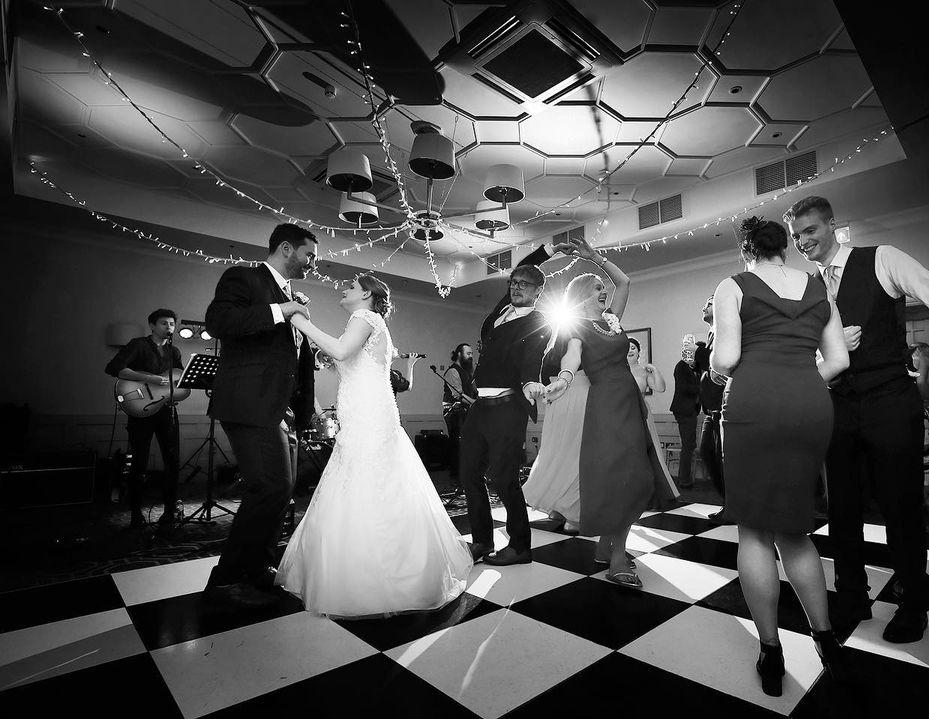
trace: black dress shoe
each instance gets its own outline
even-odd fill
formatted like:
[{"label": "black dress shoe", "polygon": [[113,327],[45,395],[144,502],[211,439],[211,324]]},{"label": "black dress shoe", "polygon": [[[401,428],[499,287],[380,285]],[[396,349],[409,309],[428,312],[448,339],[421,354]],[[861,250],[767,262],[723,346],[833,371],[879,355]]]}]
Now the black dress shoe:
[{"label": "black dress shoe", "polygon": [[906,608],[901,606],[897,610],[883,632],[883,639],[891,643],[909,643],[921,640],[927,627],[927,613]]},{"label": "black dress shoe", "polygon": [[204,594],[207,601],[213,604],[249,609],[265,609],[276,605],[280,598],[244,582],[224,585],[216,585],[207,588]]},{"label": "black dress shoe", "polygon": [[714,513],[707,515],[707,519],[714,525],[719,525],[734,524],[724,516],[724,508]]},{"label": "black dress shoe", "polygon": [[847,650],[839,644],[834,634],[830,629],[826,631],[812,631],[812,637],[814,641],[816,650],[819,655],[824,668],[829,675],[836,683],[848,685],[853,684],[855,678],[851,667]]},{"label": "black dress shoe", "polygon": [[263,591],[270,591],[275,589],[275,582],[277,571],[274,567],[268,566],[256,573],[249,576],[249,582],[254,586]]},{"label": "black dress shoe", "polygon": [[484,543],[472,543],[470,547],[472,558],[475,563],[483,560],[495,550],[492,544]]},{"label": "black dress shoe", "polygon": [[485,557],[484,562],[489,565],[496,566],[504,566],[516,564],[527,564],[532,562],[532,557],[531,550],[525,550],[520,552],[509,546]]},{"label": "black dress shoe", "polygon": [[763,692],[767,695],[777,697],[782,696],[782,679],[785,674],[783,651],[781,645],[772,645],[761,643],[761,650],[759,658],[756,664],[756,669],[761,678]]}]

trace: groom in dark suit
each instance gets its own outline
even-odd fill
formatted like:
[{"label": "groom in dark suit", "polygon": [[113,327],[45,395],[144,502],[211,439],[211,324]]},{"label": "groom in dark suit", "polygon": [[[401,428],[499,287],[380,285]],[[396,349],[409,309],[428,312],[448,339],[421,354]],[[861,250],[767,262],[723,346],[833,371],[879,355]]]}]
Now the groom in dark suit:
[{"label": "groom in dark suit", "polygon": [[[537,266],[568,246],[568,244],[541,247],[523,259],[510,275],[508,293],[485,319],[481,331],[481,356],[473,377],[479,396],[472,405],[462,428],[459,450],[459,478],[465,491],[472,534],[472,556],[489,564],[502,565],[531,562],[530,529],[526,505],[518,478],[528,418],[536,418],[535,401],[543,391],[540,374],[543,353],[551,334],[551,325],[535,306],[544,286],[545,278]],[[488,496],[484,481],[485,472],[506,509],[509,546],[493,553],[492,522]]]},{"label": "groom in dark suit", "polygon": [[314,380],[309,343],[288,321],[295,314],[309,315],[306,306],[294,299],[289,280],[302,279],[315,264],[317,239],[311,232],[293,224],[280,224],[271,232],[268,260],[256,268],[232,267],[223,273],[205,317],[208,332],[222,341],[222,354],[209,408],[210,416],[221,422],[245,479],[245,490],[222,554],[207,583],[206,596],[211,601],[250,607],[265,607],[277,601],[273,592],[275,551],[294,484],[297,447],[295,429],[308,425],[314,406]]}]

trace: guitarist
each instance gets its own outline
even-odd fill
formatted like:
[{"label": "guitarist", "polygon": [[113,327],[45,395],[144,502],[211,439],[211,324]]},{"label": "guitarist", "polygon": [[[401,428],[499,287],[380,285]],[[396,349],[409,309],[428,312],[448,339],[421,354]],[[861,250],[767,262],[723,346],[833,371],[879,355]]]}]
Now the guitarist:
[{"label": "guitarist", "polygon": [[[128,492],[131,511],[130,528],[142,528],[144,521],[141,506],[141,476],[147,466],[153,435],[157,437],[165,469],[163,489],[164,510],[158,525],[169,528],[175,519],[178,477],[179,443],[175,408],[167,404],[150,417],[127,417],[127,428],[132,461],[128,479]],[[164,386],[168,386],[170,370],[183,368],[180,351],[167,341],[174,333],[177,317],[174,311],[167,309],[157,309],[148,316],[150,335],[133,339],[106,365],[105,372],[113,377]]]}]

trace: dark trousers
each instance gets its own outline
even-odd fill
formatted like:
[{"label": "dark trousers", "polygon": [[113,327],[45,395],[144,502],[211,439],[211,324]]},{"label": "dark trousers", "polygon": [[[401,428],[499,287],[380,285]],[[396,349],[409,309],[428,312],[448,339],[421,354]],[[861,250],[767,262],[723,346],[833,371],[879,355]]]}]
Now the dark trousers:
[{"label": "dark trousers", "polygon": [[467,408],[459,405],[444,413],[444,419],[448,430],[447,459],[450,477],[453,481],[459,477],[459,449],[463,424],[468,412]]},{"label": "dark trousers", "polygon": [[479,399],[470,409],[462,427],[459,464],[460,481],[465,491],[473,542],[493,545],[493,526],[487,490],[484,480],[485,473],[504,505],[507,513],[506,525],[510,547],[520,552],[530,549],[530,529],[527,510],[519,479],[519,472],[528,418],[522,397],[514,396],[513,400],[498,404],[487,405]]},{"label": "dark trousers", "polygon": [[681,449],[678,473],[678,485],[686,487],[692,485],[692,464],[693,454],[696,447],[696,433],[697,415],[687,416],[675,414],[675,418],[677,422],[682,445]]},{"label": "dark trousers", "polygon": [[162,500],[166,511],[173,510],[177,499],[179,451],[179,441],[175,410],[171,407],[166,407],[149,417],[127,417],[127,430],[132,459],[128,480],[128,500],[133,513],[141,513],[142,499],[141,495],[142,475],[146,470],[149,460],[152,438],[157,438],[164,466],[164,477],[162,489]]},{"label": "dark trousers", "polygon": [[706,468],[707,473],[714,487],[725,502],[725,490],[722,459],[722,448],[720,426],[720,415],[718,411],[706,415],[703,422],[700,446],[700,454]]},{"label": "dark trousers", "polygon": [[276,550],[286,512],[288,508],[294,485],[297,447],[296,434],[283,420],[278,426],[262,427],[222,422],[222,426],[229,440],[244,479],[243,497],[235,516],[218,564],[211,573],[208,586],[229,584],[248,580],[265,572],[268,567],[276,563]]},{"label": "dark trousers", "polygon": [[868,490],[877,503],[885,521],[892,565],[903,588],[901,604],[918,611],[925,611],[929,605],[927,593],[925,530],[923,516],[923,417],[922,404],[915,384],[906,379],[861,395],[843,396],[832,392],[835,415],[834,430],[826,462],[829,509],[829,534],[835,546],[836,591],[864,596],[868,588],[865,566],[863,530],[864,499]]}]

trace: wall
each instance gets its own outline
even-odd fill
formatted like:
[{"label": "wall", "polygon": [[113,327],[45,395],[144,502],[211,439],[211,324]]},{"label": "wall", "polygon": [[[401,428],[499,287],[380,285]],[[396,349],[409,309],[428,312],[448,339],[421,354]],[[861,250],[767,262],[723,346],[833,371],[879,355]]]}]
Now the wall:
[{"label": "wall", "polygon": [[[132,322],[148,333],[146,318],[151,309],[162,306],[174,309],[182,319],[202,319],[224,267],[159,251],[128,235],[75,231],[67,227],[38,228],[7,219],[0,227],[3,236],[1,289],[6,320],[4,368],[0,376],[0,402],[28,403],[34,416],[32,437],[45,447],[90,446],[105,454],[113,420],[112,381],[102,370],[116,350],[105,345],[106,326],[115,322]],[[425,352],[429,357],[417,363],[412,390],[398,397],[405,425],[413,435],[421,428],[441,427],[441,384],[427,366],[447,364],[448,351],[461,341],[475,340],[485,307],[470,307],[398,291],[393,298],[399,309],[389,323],[395,344],[403,351]],[[324,330],[339,335],[346,320],[335,291],[316,282],[296,282],[295,287],[310,296],[315,319]],[[180,407],[183,456],[193,451],[208,429],[205,393],[196,391]],[[334,404],[337,386],[335,372],[323,371],[317,374],[318,397],[323,406]],[[192,352],[207,352],[208,342],[176,339],[185,363]],[[121,418],[116,427],[117,447],[125,440]],[[405,361],[399,359],[395,366],[405,372]]]}]

